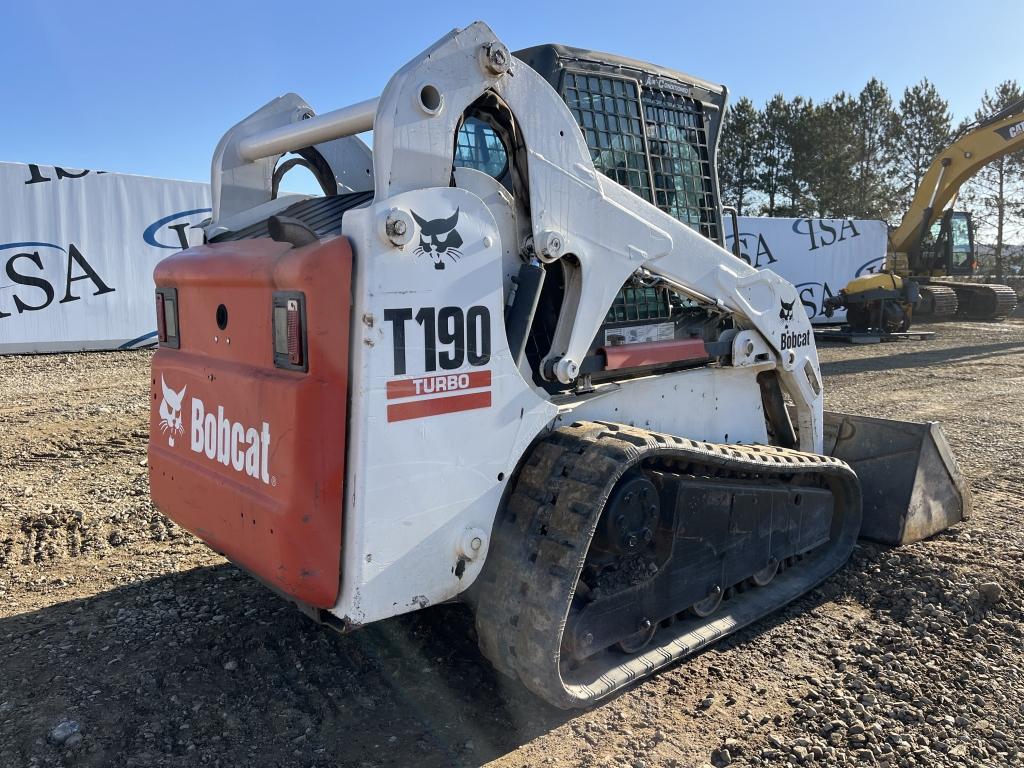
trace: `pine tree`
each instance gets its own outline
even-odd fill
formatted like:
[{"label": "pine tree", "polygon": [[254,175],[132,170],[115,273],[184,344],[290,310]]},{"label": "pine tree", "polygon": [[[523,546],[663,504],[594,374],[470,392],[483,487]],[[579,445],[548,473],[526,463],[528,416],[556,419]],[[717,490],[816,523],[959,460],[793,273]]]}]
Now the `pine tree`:
[{"label": "pine tree", "polygon": [[940,96],[936,88],[926,77],[917,84],[904,90],[898,109],[901,128],[898,141],[899,155],[899,172],[901,207],[906,210],[925,173],[938,153],[951,142],[952,118],[947,101]]},{"label": "pine tree", "polygon": [[[961,196],[963,203],[971,210],[981,239],[994,238],[993,265],[997,279],[1002,279],[1009,265],[1016,271],[1022,268],[1019,255],[1006,259],[1010,255],[1007,244],[1024,236],[1024,150],[1001,157],[985,166],[966,184]],[[1007,106],[1023,98],[1024,94],[1016,81],[1008,80],[999,84],[992,95],[986,90],[982,98],[981,107],[975,112],[975,119],[981,121]]]},{"label": "pine tree", "polygon": [[756,189],[767,198],[762,206],[762,212],[768,216],[782,215],[781,203],[784,181],[792,160],[792,152],[790,144],[790,111],[786,101],[782,94],[776,94],[765,106],[759,116],[755,157],[758,169]]},{"label": "pine tree", "polygon": [[808,180],[808,170],[818,161],[814,121],[815,107],[812,101],[798,96],[791,100],[787,105],[788,114],[786,136],[789,147],[789,157],[780,180],[782,193],[786,201],[782,214],[797,217],[810,215],[814,210],[814,203],[810,196]]},{"label": "pine tree", "polygon": [[854,120],[854,195],[851,200],[848,215],[859,218],[875,218],[888,219],[897,207],[896,186],[893,180],[898,153],[899,123],[888,90],[877,78],[871,78],[852,105],[852,113]]},{"label": "pine tree", "polygon": [[800,151],[796,153],[797,172],[806,190],[808,212],[823,218],[841,218],[850,215],[851,200],[854,196],[854,156],[856,109],[856,102],[843,91],[828,102],[812,107],[803,120],[803,134]]},{"label": "pine tree", "polygon": [[755,156],[758,133],[759,114],[751,101],[744,96],[728,111],[719,148],[719,173],[721,192],[724,204],[735,206],[741,217],[751,204],[757,179],[757,169]]}]

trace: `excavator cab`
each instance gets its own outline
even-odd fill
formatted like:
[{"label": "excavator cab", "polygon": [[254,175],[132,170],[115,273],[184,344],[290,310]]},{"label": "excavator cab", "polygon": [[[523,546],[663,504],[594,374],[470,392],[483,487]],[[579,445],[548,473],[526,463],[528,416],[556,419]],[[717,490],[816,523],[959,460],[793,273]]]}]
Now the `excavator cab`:
[{"label": "excavator cab", "polygon": [[960,275],[973,275],[977,267],[974,238],[973,221],[970,213],[961,211],[951,211],[948,216],[948,261],[951,274]]},{"label": "excavator cab", "polygon": [[948,209],[923,235],[916,250],[908,254],[910,273],[921,285],[921,302],[915,310],[915,316],[935,318],[954,315],[970,320],[997,321],[1010,315],[1017,303],[1016,291],[1005,285],[958,281],[954,279],[975,275],[978,267],[975,246],[973,221],[970,213]]},{"label": "excavator cab", "polygon": [[922,242],[922,259],[925,272],[961,276],[974,274],[977,267],[975,248],[973,220],[970,212],[947,210],[939,221],[932,226]]}]

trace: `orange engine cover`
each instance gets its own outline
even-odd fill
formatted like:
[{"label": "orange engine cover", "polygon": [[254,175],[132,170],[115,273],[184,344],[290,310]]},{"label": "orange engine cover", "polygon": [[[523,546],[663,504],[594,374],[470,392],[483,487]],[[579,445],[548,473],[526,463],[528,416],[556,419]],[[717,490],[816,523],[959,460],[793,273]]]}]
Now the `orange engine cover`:
[{"label": "orange engine cover", "polygon": [[[306,604],[327,609],[335,604],[339,592],[348,381],[352,254],[347,238],[296,248],[264,238],[203,246],[166,258],[155,269],[156,287],[177,289],[180,348],[160,347],[152,361],[149,470],[152,498],[159,509],[221,553],[273,587]],[[304,295],[307,372],[275,367],[272,314],[273,294],[284,291]]]}]

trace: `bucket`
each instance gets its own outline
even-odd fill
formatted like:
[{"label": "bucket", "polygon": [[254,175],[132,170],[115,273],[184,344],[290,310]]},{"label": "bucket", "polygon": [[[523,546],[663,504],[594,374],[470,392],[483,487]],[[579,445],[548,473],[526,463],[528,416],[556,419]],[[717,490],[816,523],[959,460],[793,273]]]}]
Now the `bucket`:
[{"label": "bucket", "polygon": [[824,452],[846,462],[853,468],[861,482],[863,505],[863,519],[859,537],[894,546],[909,544],[927,538],[968,517],[971,509],[970,492],[946,440],[940,424],[892,420],[826,411],[824,415]]}]

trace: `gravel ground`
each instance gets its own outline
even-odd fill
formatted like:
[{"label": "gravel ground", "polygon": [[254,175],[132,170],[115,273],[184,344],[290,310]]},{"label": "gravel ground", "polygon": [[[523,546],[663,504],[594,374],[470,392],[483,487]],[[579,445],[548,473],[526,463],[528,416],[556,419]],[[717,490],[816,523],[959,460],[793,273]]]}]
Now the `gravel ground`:
[{"label": "gravel ground", "polygon": [[493,764],[499,766],[945,765],[1006,766],[1024,763],[1024,693],[1022,480],[1024,476],[1024,320],[998,324],[945,324],[932,340],[866,347],[824,346],[822,352],[828,407],[889,417],[940,420],[974,492],[975,516],[928,541],[898,550],[863,544],[842,572],[782,612],[591,711],[568,714],[550,709],[491,671],[476,649],[471,617],[461,605],[441,606],[369,627],[345,638],[312,623],[161,516],[149,503],[146,472],[148,352],[0,358],[0,766],[437,766]]}]

